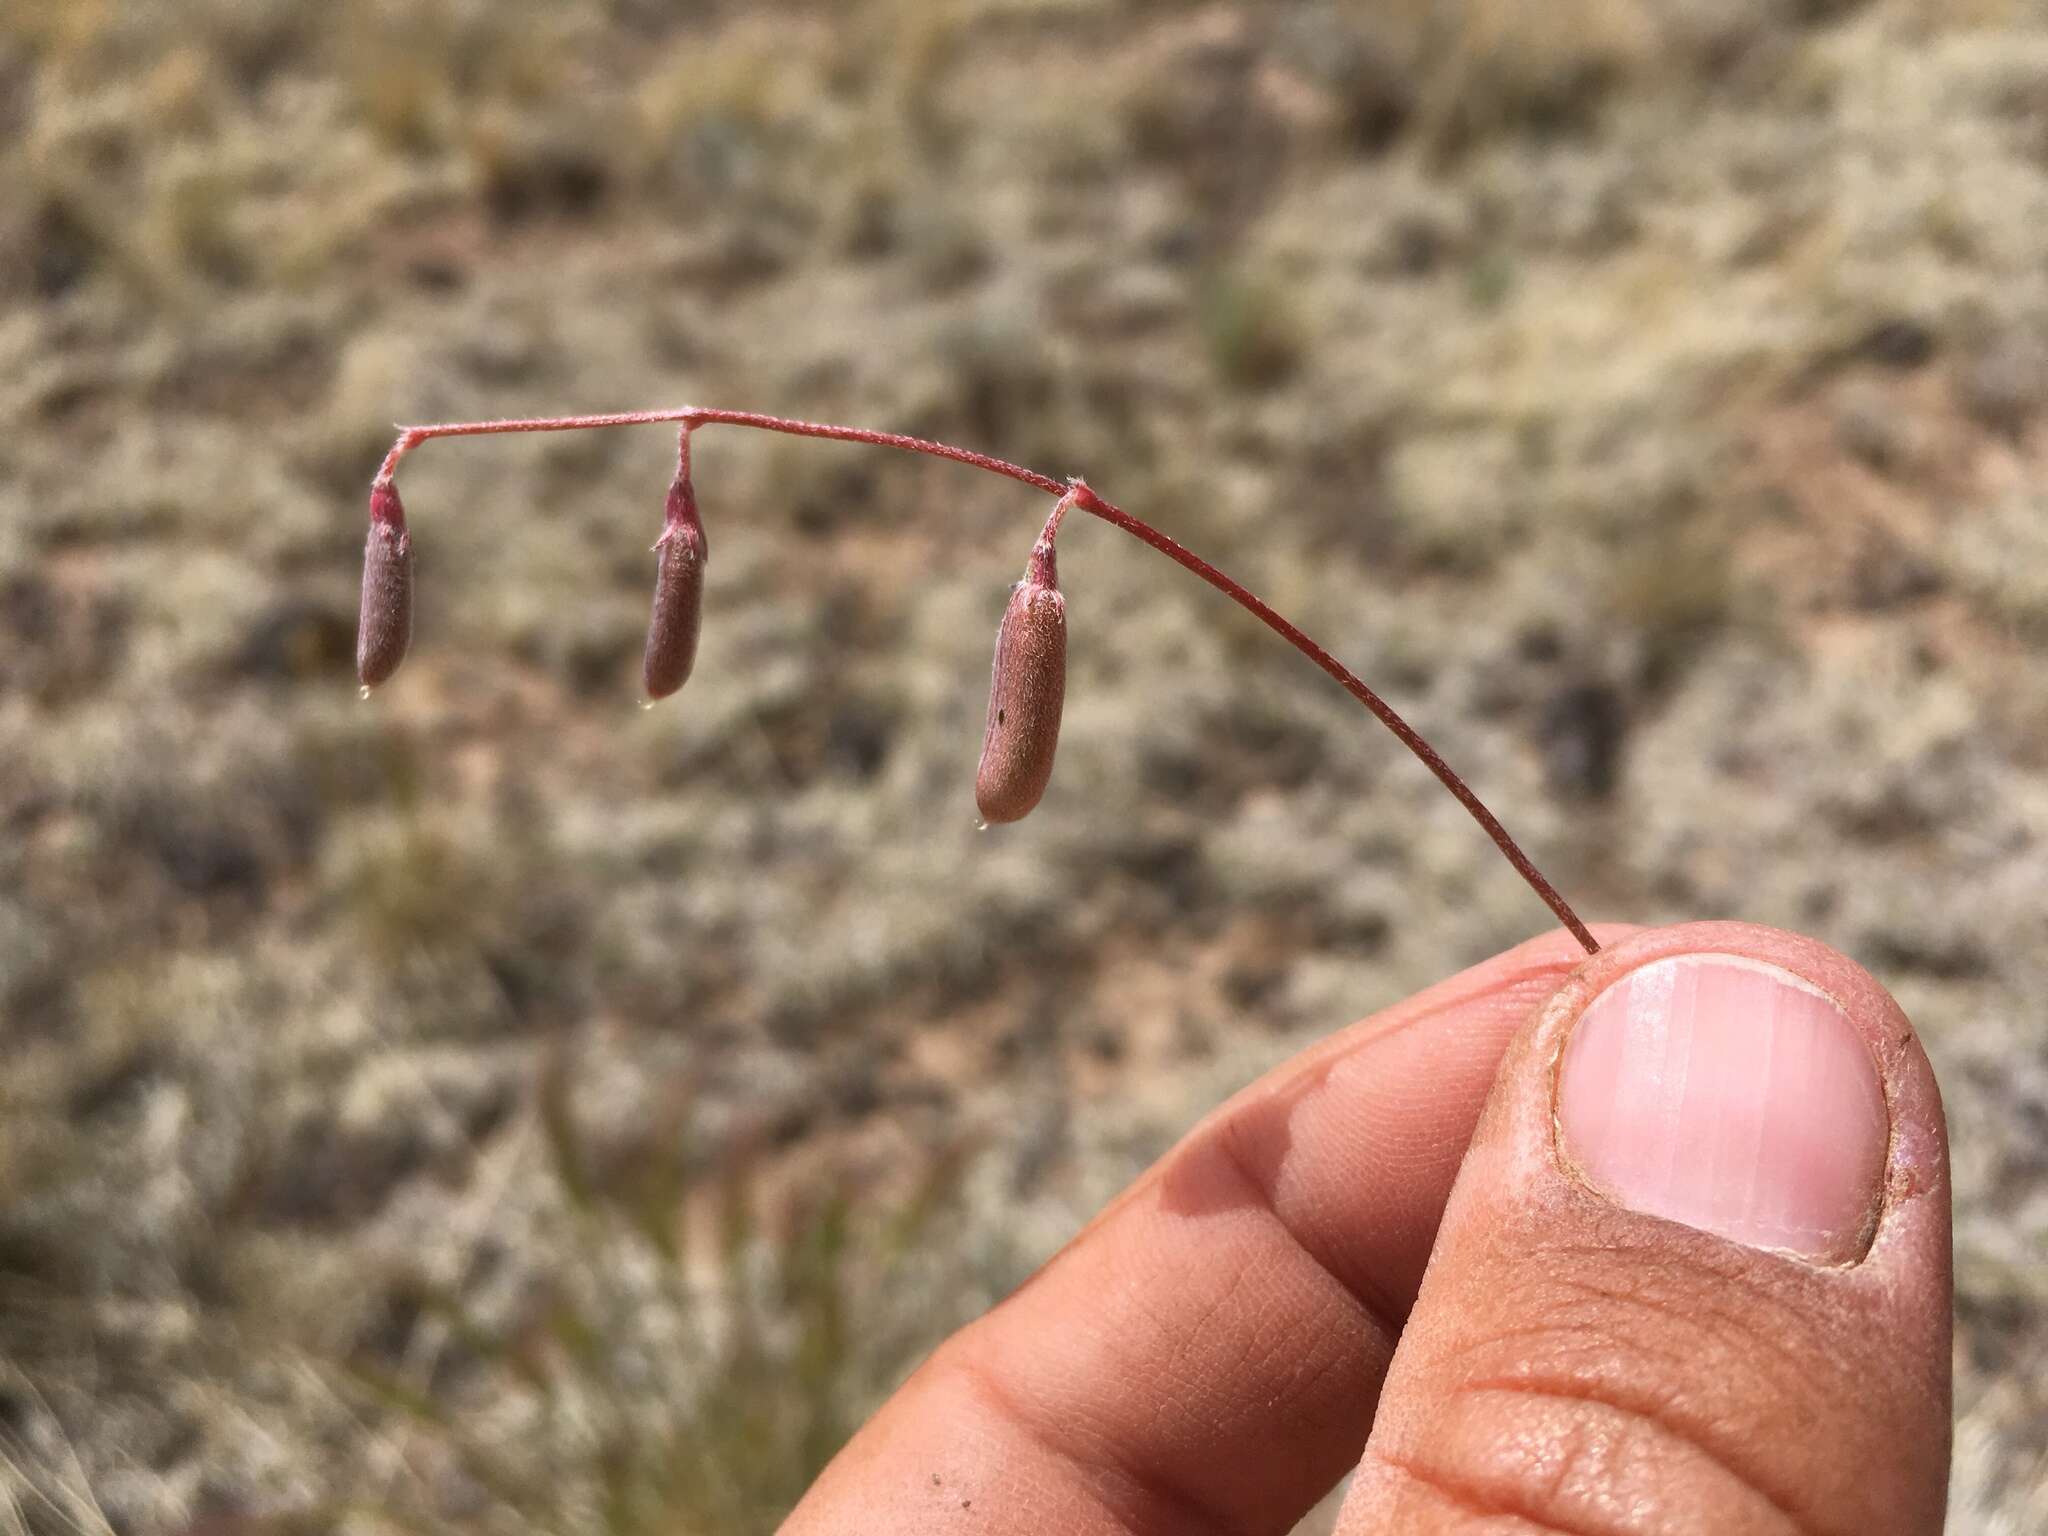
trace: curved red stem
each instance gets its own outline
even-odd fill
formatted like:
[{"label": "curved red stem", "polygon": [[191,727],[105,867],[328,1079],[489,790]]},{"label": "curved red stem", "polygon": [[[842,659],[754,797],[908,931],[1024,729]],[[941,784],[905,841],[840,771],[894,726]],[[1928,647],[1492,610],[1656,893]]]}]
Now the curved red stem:
[{"label": "curved red stem", "polygon": [[433,438],[507,433],[560,431],[669,422],[681,424],[679,454],[687,471],[689,431],[699,426],[720,424],[897,449],[957,462],[1034,487],[1125,531],[1197,576],[1260,620],[1352,695],[1421,761],[1469,813],[1522,878],[1590,955],[1600,952],[1596,938],[1471,787],[1393,707],[1313,639],[1236,580],[1151,525],[1105,500],[1079,479],[1066,483],[996,457],[913,436],[732,410],[684,407],[669,409],[597,415],[441,424],[402,428],[374,483],[386,486],[406,452]]},{"label": "curved red stem", "polygon": [[1317,665],[1362,704],[1428,768],[1472,816],[1511,864],[1590,955],[1599,952],[1598,942],[1562,896],[1542,874],[1472,788],[1395,709],[1312,638],[1231,577],[1157,529],[1103,500],[1083,483],[1077,482],[1077,507],[1129,533],[1203,579],[1259,619]]}]

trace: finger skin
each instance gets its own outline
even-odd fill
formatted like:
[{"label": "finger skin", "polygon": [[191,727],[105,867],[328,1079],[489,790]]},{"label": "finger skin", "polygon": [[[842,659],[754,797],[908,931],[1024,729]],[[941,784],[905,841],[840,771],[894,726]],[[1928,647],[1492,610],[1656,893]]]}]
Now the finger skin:
[{"label": "finger skin", "polygon": [[[788,1533],[857,1532],[1284,1532],[1358,1460],[1396,1334],[1412,1303],[1450,1187],[1508,1039],[1586,955],[1561,932],[1526,944],[1333,1037],[1268,1075],[1206,1119],[1009,1300],[943,1345],[832,1464],[784,1528]],[[1604,928],[1605,943],[1634,930]]]},{"label": "finger skin", "polygon": [[[1942,1528],[1950,1434],[1950,1208],[1945,1126],[1932,1070],[1913,1030],[1884,989],[1853,963],[1809,939],[1747,925],[1718,923],[1645,931],[1607,950],[1576,974],[1511,1046],[1457,1183],[1338,1530],[1345,1536],[1383,1532],[1796,1533],[1800,1536],[1935,1536]],[[1822,1265],[1623,1209],[1589,1187],[1560,1152],[1553,1089],[1566,1037],[1590,999],[1620,975],[1655,958],[1706,951],[1743,956],[1793,972],[1837,1001],[1876,1057],[1891,1126],[1876,1232],[1860,1262]]]}]

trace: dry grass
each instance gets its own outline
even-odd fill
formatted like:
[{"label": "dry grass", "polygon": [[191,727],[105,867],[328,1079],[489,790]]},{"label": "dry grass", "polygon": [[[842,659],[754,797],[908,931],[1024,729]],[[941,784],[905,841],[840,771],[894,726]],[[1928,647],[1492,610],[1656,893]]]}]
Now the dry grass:
[{"label": "dry grass", "polygon": [[[916,1188],[881,1199],[859,1198],[851,1184],[812,1190],[762,1217],[763,1186],[737,1146],[694,1202],[689,1092],[670,1090],[647,1137],[599,1166],[578,1119],[571,1065],[559,1054],[545,1063],[530,1118],[515,1128],[494,1191],[498,1203],[400,1279],[389,1306],[415,1319],[404,1351],[390,1355],[374,1341],[337,1365],[321,1363],[342,1398],[392,1421],[386,1437],[365,1447],[357,1491],[381,1517],[426,1529],[636,1532],[748,1532],[771,1526],[929,1342],[931,1330],[978,1292],[984,1278],[942,1258],[920,1258],[955,1210],[957,1164],[941,1157]],[[514,1187],[542,1192],[535,1247],[561,1260],[510,1281],[492,1273],[487,1249]]]}]

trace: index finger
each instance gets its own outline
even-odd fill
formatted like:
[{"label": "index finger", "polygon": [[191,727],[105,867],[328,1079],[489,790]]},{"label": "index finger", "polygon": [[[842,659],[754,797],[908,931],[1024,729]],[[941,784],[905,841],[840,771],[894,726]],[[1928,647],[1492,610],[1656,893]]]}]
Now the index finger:
[{"label": "index finger", "polygon": [[[1286,1531],[1359,1459],[1400,1324],[1412,1306],[1446,1199],[1508,1039],[1587,956],[1567,934],[1554,933],[1516,948],[1324,1041],[1254,1084],[1210,1115],[1006,1302],[944,1343],[834,1461],[783,1529],[790,1533],[958,1530],[965,1511],[980,1532]],[[1603,944],[1634,930],[1601,928]]]}]

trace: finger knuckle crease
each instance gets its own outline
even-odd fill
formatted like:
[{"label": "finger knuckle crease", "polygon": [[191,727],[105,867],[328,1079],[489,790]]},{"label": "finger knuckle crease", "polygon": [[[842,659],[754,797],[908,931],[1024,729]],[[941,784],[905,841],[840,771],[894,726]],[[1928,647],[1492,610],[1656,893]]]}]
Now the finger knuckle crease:
[{"label": "finger knuckle crease", "polygon": [[1602,1536],[1583,1528],[1560,1523],[1508,1502],[1456,1468],[1436,1464],[1423,1457],[1414,1457],[1368,1448],[1368,1457],[1427,1495],[1468,1516],[1495,1522],[1504,1520],[1516,1522],[1527,1536]]},{"label": "finger knuckle crease", "polygon": [[[1636,1426],[1644,1435],[1710,1467],[1761,1502],[1775,1516],[1783,1536],[1823,1536],[1790,1496],[1772,1487],[1769,1480],[1741,1452],[1724,1444],[1708,1429],[1650,1395],[1629,1393],[1613,1384],[1523,1376],[1506,1376],[1468,1381],[1456,1389],[1460,1396],[1481,1397],[1492,1394],[1560,1404],[1576,1412],[1597,1411],[1614,1415]],[[1564,1475],[1561,1471],[1552,1482],[1561,1487]]]}]

